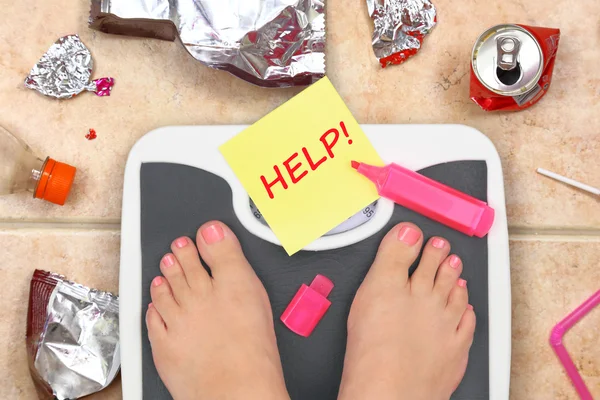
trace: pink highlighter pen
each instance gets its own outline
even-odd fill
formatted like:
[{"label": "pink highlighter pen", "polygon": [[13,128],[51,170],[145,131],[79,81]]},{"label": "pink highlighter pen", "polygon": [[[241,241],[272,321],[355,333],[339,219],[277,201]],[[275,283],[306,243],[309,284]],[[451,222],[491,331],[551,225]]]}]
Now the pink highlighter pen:
[{"label": "pink highlighter pen", "polygon": [[489,231],[494,219],[494,210],[484,202],[415,172],[393,163],[384,167],[379,167],[353,161],[351,166],[374,183],[380,196],[387,198],[398,204],[470,236],[484,237]]}]

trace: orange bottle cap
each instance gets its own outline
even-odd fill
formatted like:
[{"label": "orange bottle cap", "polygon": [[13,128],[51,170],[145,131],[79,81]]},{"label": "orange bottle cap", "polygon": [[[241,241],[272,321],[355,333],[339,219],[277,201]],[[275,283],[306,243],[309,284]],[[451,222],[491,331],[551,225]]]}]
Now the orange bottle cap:
[{"label": "orange bottle cap", "polygon": [[56,161],[50,158],[48,158],[46,162],[36,189],[35,194],[35,198],[43,199],[52,203],[60,205],[64,205],[71,189],[76,172],[76,168],[70,165]]}]

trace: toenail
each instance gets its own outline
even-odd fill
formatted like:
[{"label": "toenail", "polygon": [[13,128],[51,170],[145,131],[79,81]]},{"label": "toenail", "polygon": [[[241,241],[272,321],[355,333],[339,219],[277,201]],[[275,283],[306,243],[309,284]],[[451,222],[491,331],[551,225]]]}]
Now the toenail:
[{"label": "toenail", "polygon": [[224,232],[222,227],[218,223],[214,223],[205,227],[201,230],[201,234],[206,243],[210,245],[211,244],[218,242],[224,238]]},{"label": "toenail", "polygon": [[182,237],[177,239],[176,239],[174,243],[177,248],[181,248],[185,247],[188,243],[188,238],[186,237]]},{"label": "toenail", "polygon": [[467,308],[470,310],[473,310],[474,309],[472,305],[471,304],[467,304]]},{"label": "toenail", "polygon": [[418,241],[421,235],[419,231],[412,228],[412,227],[405,225],[399,230],[398,235],[398,239],[408,245],[411,246],[415,245]]},{"label": "toenail", "polygon": [[163,281],[162,277],[158,276],[159,277],[154,278],[153,282],[152,280],[152,285],[156,287],[161,285]]},{"label": "toenail", "polygon": [[166,267],[170,267],[174,265],[174,260],[175,262],[173,255],[169,254],[168,254],[163,257],[163,263],[165,266]]},{"label": "toenail", "polygon": [[445,242],[443,239],[439,238],[434,238],[432,241],[432,246],[436,248],[440,249],[444,248],[445,244]]},{"label": "toenail", "polygon": [[467,281],[463,279],[459,279],[458,281],[458,285],[461,287],[466,287],[467,285]]},{"label": "toenail", "polygon": [[449,261],[450,266],[455,269],[456,269],[461,265],[461,261],[459,257],[455,255],[451,255]]},{"label": "toenail", "polygon": [[154,307],[152,302],[148,304],[148,307],[149,309]]}]

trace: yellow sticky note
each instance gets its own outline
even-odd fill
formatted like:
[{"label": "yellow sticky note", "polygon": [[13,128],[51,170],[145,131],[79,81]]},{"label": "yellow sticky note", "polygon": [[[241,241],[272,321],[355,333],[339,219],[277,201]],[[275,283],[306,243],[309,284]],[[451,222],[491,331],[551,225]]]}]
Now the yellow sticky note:
[{"label": "yellow sticky note", "polygon": [[374,185],[359,174],[351,166],[351,161],[355,160],[373,165],[384,165],[381,159],[327,77],[321,79],[281,106],[221,146],[220,151],[260,211],[288,254],[292,255],[368,205],[379,197]]}]

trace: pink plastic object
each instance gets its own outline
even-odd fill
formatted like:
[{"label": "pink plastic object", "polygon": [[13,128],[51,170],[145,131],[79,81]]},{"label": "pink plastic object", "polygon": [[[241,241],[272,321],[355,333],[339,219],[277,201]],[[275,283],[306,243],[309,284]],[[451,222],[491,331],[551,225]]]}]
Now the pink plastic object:
[{"label": "pink plastic object", "polygon": [[298,291],[282,315],[281,320],[289,329],[295,333],[304,337],[308,337],[331,305],[327,297],[335,285],[325,276],[318,274],[310,285],[303,284]]},{"label": "pink plastic object", "polygon": [[600,290],[599,290],[567,316],[552,329],[550,339],[550,343],[559,359],[563,365],[566,372],[573,384],[581,400],[593,400],[592,396],[565,347],[562,342],[562,340],[567,331],[571,328],[594,308],[600,303]]},{"label": "pink plastic object", "polygon": [[494,220],[494,210],[484,202],[415,172],[393,163],[384,167],[379,167],[353,161],[351,166],[375,184],[380,195],[393,201],[398,204],[470,236],[484,237],[489,231]]},{"label": "pink plastic object", "polygon": [[105,77],[107,78],[102,78],[92,81],[95,83],[96,87],[96,95],[101,97],[106,96],[110,96],[110,93],[114,84],[114,80],[113,78]]}]

